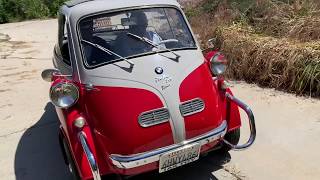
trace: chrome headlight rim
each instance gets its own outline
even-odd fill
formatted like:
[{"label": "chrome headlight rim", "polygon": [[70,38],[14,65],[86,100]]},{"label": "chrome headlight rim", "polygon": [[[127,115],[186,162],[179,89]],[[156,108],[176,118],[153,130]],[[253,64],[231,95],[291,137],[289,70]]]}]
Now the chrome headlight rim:
[{"label": "chrome headlight rim", "polygon": [[[71,107],[77,103],[80,95],[78,87],[73,83],[69,82],[59,82],[51,87],[50,90],[49,96],[51,101],[53,105],[59,108],[67,109],[67,108]],[[59,96],[57,100],[54,100],[53,95],[55,94],[55,90],[60,87],[60,88],[66,88],[63,86],[70,86],[74,92],[75,94],[74,100],[73,98],[71,102],[70,100],[68,104],[59,104],[59,98],[64,98]],[[61,89],[63,90],[65,89]]]},{"label": "chrome headlight rim", "polygon": [[[227,64],[226,60],[224,56],[221,52],[217,52],[210,60],[210,69],[213,75],[217,76],[221,76],[226,73],[227,68]],[[221,58],[222,56],[222,60],[221,60],[217,58]]]}]

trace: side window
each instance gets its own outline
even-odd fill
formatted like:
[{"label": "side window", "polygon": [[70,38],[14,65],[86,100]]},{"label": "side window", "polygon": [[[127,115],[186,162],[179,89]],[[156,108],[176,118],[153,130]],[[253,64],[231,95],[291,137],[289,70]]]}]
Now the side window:
[{"label": "side window", "polygon": [[61,13],[58,18],[58,44],[56,48],[56,52],[57,56],[61,56],[60,57],[66,64],[70,66],[71,64],[69,51],[68,36],[67,29],[67,25],[64,14],[63,16]]},{"label": "side window", "polygon": [[186,46],[195,46],[195,44],[192,38],[189,37],[192,37],[191,33],[181,13],[178,11],[174,9],[169,9],[169,8],[165,10],[166,15],[167,13],[168,19],[168,23],[170,24],[171,30],[172,35],[173,33],[174,39],[178,39],[180,43]]}]

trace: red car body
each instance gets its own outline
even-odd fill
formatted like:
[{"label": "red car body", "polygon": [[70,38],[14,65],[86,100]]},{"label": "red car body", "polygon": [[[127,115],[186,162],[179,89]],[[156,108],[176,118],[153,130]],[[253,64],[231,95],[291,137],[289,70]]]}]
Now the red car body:
[{"label": "red car body", "polygon": [[[164,154],[175,151],[195,143],[200,144],[200,152],[198,156],[215,148],[220,144],[229,145],[230,148],[241,149],[248,147],[252,144],[255,138],[255,128],[253,115],[250,109],[239,100],[234,97],[231,91],[227,86],[222,76],[216,76],[212,71],[212,59],[225,60],[224,56],[219,51],[214,50],[204,54],[199,64],[186,75],[177,86],[176,98],[173,103],[180,104],[180,111],[183,115],[182,104],[193,102],[201,103],[195,107],[202,105],[200,109],[182,117],[183,122],[180,126],[181,121],[170,120],[179,116],[170,114],[169,120],[145,127],[141,123],[142,116],[148,117],[148,112],[166,107],[170,113],[170,100],[164,92],[158,93],[139,86],[104,85],[97,83],[93,85],[86,82],[87,74],[94,70],[82,70],[79,64],[75,66],[77,60],[72,60],[72,56],[76,57],[77,48],[72,49],[69,45],[67,49],[72,66],[71,75],[61,75],[66,73],[59,60],[59,46],[55,50],[54,66],[59,70],[47,71],[43,73],[44,79],[48,79],[48,73],[52,85],[50,94],[54,105],[57,91],[57,86],[61,87],[65,84],[71,84],[77,89],[75,102],[66,108],[57,106],[56,110],[61,123],[60,130],[60,140],[67,164],[74,164],[74,169],[79,179],[100,179],[103,175],[114,174],[129,176],[159,169],[159,158]],[[226,141],[225,135],[241,128],[241,120],[239,112],[239,107],[244,109],[249,115],[251,134],[249,141],[244,145],[240,146]],[[65,22],[70,22],[68,30],[72,39],[68,42],[70,46],[77,37],[72,37],[72,31],[78,29],[72,26],[73,16],[78,12],[69,10],[77,6],[86,5],[90,6],[97,5],[90,1],[67,4],[59,11],[64,16],[58,20],[62,27]],[[150,7],[163,5],[172,6],[182,12],[176,2],[171,0],[161,0],[158,4],[154,2]],[[166,76],[161,76],[160,82],[166,78],[166,86],[162,86],[162,90],[176,81]],[[129,7],[143,7],[144,0],[125,5]],[[162,115],[168,111],[153,112]],[[65,94],[60,94],[58,98],[65,98]],[[63,44],[60,50],[63,54]],[[117,5],[125,6],[121,3]],[[137,67],[139,63],[135,62]]]}]

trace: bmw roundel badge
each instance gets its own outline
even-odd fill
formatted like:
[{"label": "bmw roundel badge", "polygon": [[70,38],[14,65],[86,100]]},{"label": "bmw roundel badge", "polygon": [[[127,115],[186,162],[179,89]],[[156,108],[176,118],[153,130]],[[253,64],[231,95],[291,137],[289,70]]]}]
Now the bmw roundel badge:
[{"label": "bmw roundel badge", "polygon": [[156,74],[160,74],[159,75],[163,74],[164,70],[160,67],[159,67],[155,68],[155,70]]}]

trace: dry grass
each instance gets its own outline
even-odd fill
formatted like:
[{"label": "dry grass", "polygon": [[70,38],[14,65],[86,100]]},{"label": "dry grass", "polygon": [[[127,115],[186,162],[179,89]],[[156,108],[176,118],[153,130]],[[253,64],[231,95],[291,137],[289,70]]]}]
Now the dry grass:
[{"label": "dry grass", "polygon": [[[200,36],[202,48],[207,48],[206,40],[216,36],[218,40],[217,47],[221,49],[227,56],[230,62],[230,66],[228,76],[235,79],[246,80],[247,82],[259,84],[263,86],[271,87],[299,94],[308,94],[312,96],[320,97],[320,0],[257,0],[253,1],[249,0],[244,1],[224,0],[200,0],[201,2],[197,1],[197,6],[192,6],[189,18],[194,31]],[[215,2],[214,8],[209,6],[211,2]]]},{"label": "dry grass", "polygon": [[229,77],[237,79],[242,79],[251,82],[257,83],[261,85],[291,91],[300,94],[307,92],[315,96],[320,96],[320,42],[303,43],[282,38],[281,39],[255,34],[253,30],[247,27],[245,28],[237,25],[217,29],[217,37],[221,50],[226,54],[230,61],[230,68],[228,74]]},{"label": "dry grass", "polygon": [[225,1],[221,1],[221,3],[218,3],[214,11],[208,12],[201,12],[201,8],[198,8],[206,6],[207,1],[203,0],[197,2],[198,7],[194,8],[192,5],[190,9],[187,8],[187,12],[191,12],[192,15],[189,16],[189,19],[194,32],[198,35],[200,36],[200,43],[203,48],[207,48],[207,40],[213,38],[216,30],[218,27],[230,24],[231,23],[239,16],[239,11],[232,9],[232,7]]},{"label": "dry grass", "polygon": [[255,27],[259,31],[266,34],[276,37],[284,37],[293,38],[305,42],[309,41],[320,40],[320,12],[318,8],[319,6],[313,3],[306,4],[305,1],[301,4],[297,1],[293,4],[288,4],[270,1],[265,0],[263,3],[257,4],[255,6],[248,15],[249,20],[249,24]]},{"label": "dry grass", "polygon": [[287,23],[287,28],[284,28],[283,27],[285,36],[298,39],[302,41],[307,41],[320,40],[320,18],[318,17],[303,17],[287,22],[286,25]]},{"label": "dry grass", "polygon": [[190,21],[196,33],[201,35],[201,40],[206,40],[214,35],[215,29],[220,26],[231,24],[235,21],[241,22],[251,26],[257,31],[264,34],[279,38],[285,37],[295,39],[304,42],[320,40],[320,1],[316,0],[313,1],[309,0],[295,0],[294,3],[289,4],[278,0],[257,0],[247,8],[242,7],[245,11],[237,9],[234,5],[228,3],[228,0],[211,0],[212,1],[218,1],[217,6],[212,11],[208,12],[200,11],[205,8],[210,0],[198,0],[189,6],[193,13],[190,17]]},{"label": "dry grass", "polygon": [[312,41],[316,41],[320,40],[320,18],[318,17],[301,17],[293,19],[283,20],[282,20],[276,23],[273,20],[273,24],[266,25],[268,23],[264,22],[262,23],[260,22],[255,24],[266,24],[264,25],[266,26],[260,25],[259,27],[259,31],[272,36],[277,37],[286,37],[299,40],[300,41],[305,42]]}]

